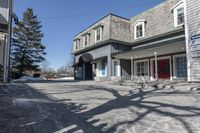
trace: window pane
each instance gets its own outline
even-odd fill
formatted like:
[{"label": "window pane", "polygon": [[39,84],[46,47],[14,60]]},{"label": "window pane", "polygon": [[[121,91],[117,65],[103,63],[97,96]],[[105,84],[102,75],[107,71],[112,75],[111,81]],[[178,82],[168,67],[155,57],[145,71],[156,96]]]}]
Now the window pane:
[{"label": "window pane", "polygon": [[187,66],[186,57],[184,56],[182,57],[176,57],[176,62],[175,60],[176,64],[176,76],[179,77],[187,77]]},{"label": "window pane", "polygon": [[85,36],[84,39],[84,45],[87,46],[87,36]]},{"label": "window pane", "polygon": [[137,68],[136,69],[137,73],[136,71],[138,77],[139,76],[148,76],[148,62],[146,61],[144,62],[137,62],[136,65]]},{"label": "window pane", "polygon": [[136,36],[137,38],[143,36],[143,29],[142,25],[138,25],[136,28]]},{"label": "window pane", "polygon": [[106,63],[104,62],[102,62],[102,66],[101,71],[102,71],[102,75],[105,75],[106,67]]},{"label": "window pane", "polygon": [[119,76],[119,66],[118,61],[114,61],[114,76]]},{"label": "window pane", "polygon": [[96,30],[96,41],[99,41],[101,38],[101,29],[100,28]]},{"label": "window pane", "polygon": [[178,25],[185,23],[184,22],[184,9],[182,8],[178,10],[177,11],[177,20],[178,18],[177,22],[178,20]]}]

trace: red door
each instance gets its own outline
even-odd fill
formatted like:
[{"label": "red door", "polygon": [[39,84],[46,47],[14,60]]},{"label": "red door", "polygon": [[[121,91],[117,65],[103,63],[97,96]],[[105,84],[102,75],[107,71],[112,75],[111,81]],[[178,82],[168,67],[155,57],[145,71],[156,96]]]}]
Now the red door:
[{"label": "red door", "polygon": [[[158,60],[158,78],[163,79],[169,79],[170,77],[170,60],[168,59],[164,59],[162,60]],[[154,79],[155,77],[155,60],[153,63],[153,67]]]}]

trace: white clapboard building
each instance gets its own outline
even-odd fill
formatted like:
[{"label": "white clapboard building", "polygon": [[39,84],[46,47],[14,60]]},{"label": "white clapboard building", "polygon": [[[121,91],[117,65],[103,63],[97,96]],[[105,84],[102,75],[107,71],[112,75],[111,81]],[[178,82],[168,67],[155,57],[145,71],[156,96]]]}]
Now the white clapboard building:
[{"label": "white clapboard building", "polygon": [[7,83],[8,78],[9,62],[9,57],[10,39],[10,29],[11,23],[12,5],[12,0],[0,0],[0,83]]}]

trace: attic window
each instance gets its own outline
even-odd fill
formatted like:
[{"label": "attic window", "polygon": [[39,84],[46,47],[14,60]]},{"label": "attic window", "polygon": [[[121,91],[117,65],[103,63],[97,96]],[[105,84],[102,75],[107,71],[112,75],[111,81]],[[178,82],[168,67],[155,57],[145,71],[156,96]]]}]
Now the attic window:
[{"label": "attic window", "polygon": [[95,30],[95,42],[101,41],[102,39],[103,31],[103,27],[99,27],[99,28]]},{"label": "attic window", "polygon": [[74,39],[74,50],[76,51],[80,49],[80,39],[76,39],[75,41]]},{"label": "attic window", "polygon": [[183,1],[181,1],[175,5],[172,9],[172,11],[174,15],[174,27],[178,27],[183,25],[184,23],[184,8]]},{"label": "attic window", "polygon": [[134,38],[136,39],[141,38],[145,36],[145,21],[139,21],[141,22],[137,22],[134,26]]}]

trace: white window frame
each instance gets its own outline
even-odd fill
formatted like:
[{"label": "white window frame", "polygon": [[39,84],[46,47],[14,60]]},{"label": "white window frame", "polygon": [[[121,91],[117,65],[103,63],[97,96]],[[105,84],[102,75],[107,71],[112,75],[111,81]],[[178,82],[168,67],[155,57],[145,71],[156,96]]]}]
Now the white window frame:
[{"label": "white window frame", "polygon": [[[176,58],[179,57],[186,57],[187,60],[187,58],[186,54],[179,54],[177,55],[173,55],[173,78],[176,79],[187,79],[187,77],[177,77],[176,72],[177,74],[176,69]],[[188,71],[188,70],[187,69],[187,71]]]},{"label": "white window frame", "polygon": [[80,49],[80,39],[78,39],[74,41],[74,50],[76,51]]},{"label": "white window frame", "polygon": [[[100,28],[95,29],[95,42],[98,42],[102,40],[103,32],[103,27],[98,27]],[[101,39],[97,40],[97,31],[100,30],[100,38]]]},{"label": "white window frame", "polygon": [[105,74],[103,76],[102,71],[102,61],[98,62],[97,63],[97,72],[96,76],[99,77],[107,77],[107,62],[105,62]]},{"label": "white window frame", "polygon": [[[178,23],[178,10],[182,8],[183,8],[184,11],[184,5],[183,1],[181,1],[179,2],[173,7],[170,9],[173,11],[174,19],[174,25],[175,29],[177,27],[183,26],[184,24],[185,23],[179,24]],[[185,16],[185,13],[184,14]]]},{"label": "white window frame", "polygon": [[[145,21],[140,21],[134,24],[134,39],[137,39],[145,37]],[[141,37],[137,37],[137,27],[139,26],[142,25],[142,36]]]},{"label": "white window frame", "polygon": [[[121,76],[121,71],[120,60],[113,60],[113,76],[119,76],[117,77]],[[115,75],[115,62],[117,62],[117,74],[119,75]]]},{"label": "white window frame", "polygon": [[[85,47],[89,46],[89,42],[90,38],[89,40],[89,34],[85,35],[83,37],[83,47]],[[87,39],[87,46],[85,43],[85,39]]]},{"label": "white window frame", "polygon": [[147,59],[143,59],[145,60],[140,60],[134,61],[134,76],[138,77],[137,74],[137,63],[142,62],[147,62],[147,70],[148,68],[147,72],[148,71],[147,73],[149,74],[142,77],[146,77],[150,76],[149,73],[149,60]]}]

